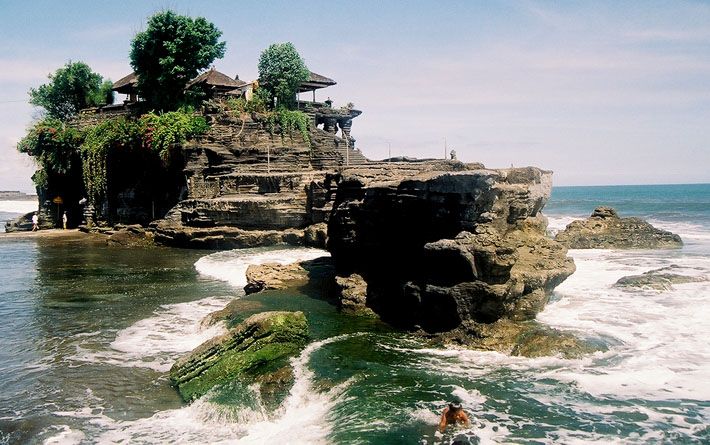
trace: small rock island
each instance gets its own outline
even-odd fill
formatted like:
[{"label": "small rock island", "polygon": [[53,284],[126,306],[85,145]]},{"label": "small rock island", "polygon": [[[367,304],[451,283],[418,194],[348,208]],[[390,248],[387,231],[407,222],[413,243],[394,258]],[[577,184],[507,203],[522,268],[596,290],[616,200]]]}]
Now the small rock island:
[{"label": "small rock island", "polygon": [[640,218],[635,217],[621,218],[614,208],[608,207],[598,207],[593,212],[591,216],[585,220],[574,221],[556,235],[555,240],[572,249],[674,249],[683,247],[683,243],[679,235],[653,227],[652,225]]}]

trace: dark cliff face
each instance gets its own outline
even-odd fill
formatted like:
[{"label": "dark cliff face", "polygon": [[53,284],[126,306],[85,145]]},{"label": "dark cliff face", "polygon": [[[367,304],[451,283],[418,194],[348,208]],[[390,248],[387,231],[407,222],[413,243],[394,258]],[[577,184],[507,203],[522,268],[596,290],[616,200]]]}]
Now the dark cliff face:
[{"label": "dark cliff face", "polygon": [[334,258],[338,274],[344,277],[357,272],[367,283],[367,305],[389,322],[404,326],[419,326],[430,332],[448,331],[468,321],[488,323],[504,318],[519,320],[531,320],[544,305],[551,290],[574,271],[573,262],[566,257],[566,248],[544,236],[546,221],[539,213],[549,197],[551,173],[532,168],[495,171],[463,167],[458,171],[427,171],[403,176],[396,167],[374,174],[365,170],[347,170],[339,177],[337,195],[329,222],[329,249]]}]

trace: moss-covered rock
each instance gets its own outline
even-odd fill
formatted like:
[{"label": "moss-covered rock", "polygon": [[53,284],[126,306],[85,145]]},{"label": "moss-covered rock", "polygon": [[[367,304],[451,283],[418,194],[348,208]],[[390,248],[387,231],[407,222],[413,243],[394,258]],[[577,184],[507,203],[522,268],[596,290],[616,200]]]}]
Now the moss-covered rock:
[{"label": "moss-covered rock", "polygon": [[308,326],[305,316],[302,312],[286,312],[274,311],[260,313],[252,316],[223,335],[214,338],[200,345],[189,354],[178,359],[171,369],[170,374],[171,383],[176,387],[184,400],[193,400],[203,395],[216,385],[240,378],[255,380],[265,374],[279,370],[287,364],[288,358],[298,353],[308,342]]}]

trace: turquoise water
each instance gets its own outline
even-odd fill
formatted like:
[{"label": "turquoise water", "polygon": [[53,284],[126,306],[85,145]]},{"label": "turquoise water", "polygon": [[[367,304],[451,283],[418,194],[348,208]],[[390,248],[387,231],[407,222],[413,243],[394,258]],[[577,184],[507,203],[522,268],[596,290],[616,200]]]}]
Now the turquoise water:
[{"label": "turquoise water", "polygon": [[[288,262],[324,254],[312,249],[259,249],[216,253],[170,249],[131,250],[84,242],[0,238],[0,318],[0,382],[0,443],[223,443],[448,444],[458,439],[468,443],[708,443],[710,439],[710,352],[705,341],[710,335],[710,322],[706,314],[710,296],[709,282],[689,283],[664,292],[629,292],[610,287],[619,277],[675,264],[682,273],[710,277],[710,230],[705,222],[709,209],[692,203],[710,202],[709,186],[656,186],[624,188],[571,187],[555,189],[546,211],[553,231],[599,204],[615,205],[623,214],[645,216],[658,225],[681,234],[687,246],[680,251],[571,251],[579,270],[560,286],[539,320],[609,344],[610,350],[573,361],[557,358],[525,359],[487,352],[437,348],[372,321],[341,316],[326,298],[312,298],[299,293],[272,292],[245,297],[241,291],[247,264],[269,261]],[[267,410],[251,388],[225,387],[188,406],[182,403],[166,379],[173,360],[222,330],[200,326],[202,317],[236,299],[243,316],[271,309],[304,310],[310,322],[313,342],[293,363],[297,382],[281,407]],[[474,420],[471,428],[436,433],[439,412],[453,395],[461,398]]]},{"label": "turquoise water", "polygon": [[550,201],[545,209],[546,213],[554,215],[588,216],[595,207],[605,205],[613,207],[626,216],[637,216],[660,220],[702,224],[710,224],[710,184],[690,184],[688,185],[652,185],[555,187]]}]

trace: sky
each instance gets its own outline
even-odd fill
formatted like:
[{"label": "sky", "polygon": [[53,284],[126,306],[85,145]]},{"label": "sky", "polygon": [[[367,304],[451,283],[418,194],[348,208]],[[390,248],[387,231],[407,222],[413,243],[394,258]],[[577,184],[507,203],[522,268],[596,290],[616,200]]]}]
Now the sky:
[{"label": "sky", "polygon": [[554,185],[656,184],[710,182],[710,1],[628,1],[560,2],[496,0],[480,1],[234,1],[50,1],[0,0],[0,190],[34,191],[30,177],[35,168],[30,158],[15,151],[17,142],[41,111],[29,105],[27,91],[47,81],[47,75],[71,60],[87,62],[99,74],[114,81],[131,72],[128,57],[132,36],[144,29],[147,17],[163,9],[206,18],[222,30],[228,48],[224,58],[213,63],[218,70],[245,80],[256,79],[258,55],[271,43],[290,41],[295,45],[311,70],[335,79],[339,84],[317,93],[320,101],[330,96],[337,107],[351,102],[364,113],[353,122],[352,134],[360,151],[373,160],[391,156],[444,157],[444,142],[465,162],[481,162],[491,168],[532,165],[555,172]]}]

